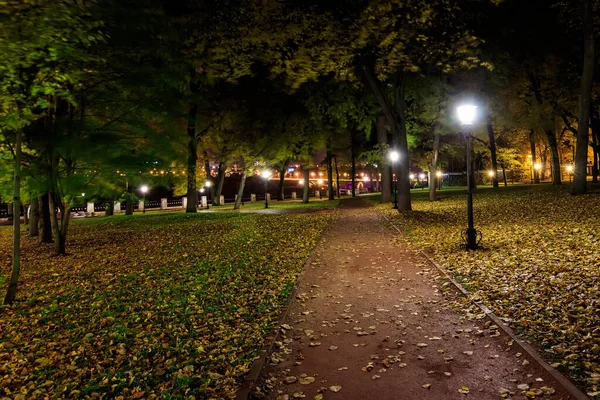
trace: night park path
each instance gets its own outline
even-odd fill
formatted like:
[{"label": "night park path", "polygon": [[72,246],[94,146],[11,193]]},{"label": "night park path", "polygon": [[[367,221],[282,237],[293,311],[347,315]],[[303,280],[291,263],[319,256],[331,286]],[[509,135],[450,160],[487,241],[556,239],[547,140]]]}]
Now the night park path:
[{"label": "night park path", "polygon": [[291,305],[282,329],[281,342],[263,368],[258,385],[265,391],[254,398],[281,399],[289,398],[324,399],[500,399],[502,390],[506,390],[504,398],[525,399],[524,386],[557,393],[537,397],[557,399],[569,397],[555,380],[533,360],[519,353],[519,348],[503,333],[496,330],[486,319],[470,321],[464,312],[450,307],[457,295],[434,266],[402,239],[376,209],[359,199],[343,200],[316,250],[316,255],[301,277],[296,297]]}]

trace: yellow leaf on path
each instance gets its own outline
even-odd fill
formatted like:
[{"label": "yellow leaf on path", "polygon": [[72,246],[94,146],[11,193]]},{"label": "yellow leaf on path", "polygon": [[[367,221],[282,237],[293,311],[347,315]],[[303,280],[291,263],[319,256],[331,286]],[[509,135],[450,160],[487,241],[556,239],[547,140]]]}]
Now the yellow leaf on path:
[{"label": "yellow leaf on path", "polygon": [[340,391],[342,388],[342,386],[340,385],[333,385],[335,386],[330,386],[329,390],[332,392],[336,393]]},{"label": "yellow leaf on path", "polygon": [[465,386],[462,386],[459,390],[458,388],[458,392],[465,394],[468,394],[469,392],[469,388]]},{"label": "yellow leaf on path", "polygon": [[312,383],[316,380],[315,379],[314,377],[303,377],[298,380],[300,384],[305,385],[307,385]]}]

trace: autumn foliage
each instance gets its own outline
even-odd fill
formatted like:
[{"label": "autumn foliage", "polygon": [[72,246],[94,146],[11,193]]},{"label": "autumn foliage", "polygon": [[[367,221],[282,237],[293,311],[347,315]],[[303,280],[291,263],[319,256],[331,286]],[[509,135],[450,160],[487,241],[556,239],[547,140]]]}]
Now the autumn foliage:
[{"label": "autumn foliage", "polygon": [[[48,249],[31,239],[24,242],[23,277],[18,303],[2,309],[0,320],[0,397],[23,398],[79,398],[83,397],[182,398],[194,395],[198,398],[231,398],[277,317],[282,303],[292,289],[295,279],[328,219],[330,214],[255,215],[257,214],[231,214],[205,215],[168,214],[130,217],[120,216],[74,222],[72,252],[68,257],[53,257]],[[0,228],[2,276],[10,263],[10,228]]]}]

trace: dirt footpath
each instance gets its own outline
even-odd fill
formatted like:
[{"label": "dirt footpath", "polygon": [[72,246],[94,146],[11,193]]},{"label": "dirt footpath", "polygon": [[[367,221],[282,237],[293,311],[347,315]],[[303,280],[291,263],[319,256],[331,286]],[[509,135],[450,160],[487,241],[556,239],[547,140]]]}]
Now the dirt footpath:
[{"label": "dirt footpath", "polygon": [[378,212],[359,199],[351,199],[342,203],[316,252],[316,257],[301,278],[296,298],[290,307],[276,350],[263,368],[258,391],[252,397],[283,400],[296,398],[317,399],[479,399],[524,398],[567,399],[568,395],[543,368],[527,357],[489,320],[479,319],[449,306],[457,296],[456,292],[424,257],[404,243]]}]

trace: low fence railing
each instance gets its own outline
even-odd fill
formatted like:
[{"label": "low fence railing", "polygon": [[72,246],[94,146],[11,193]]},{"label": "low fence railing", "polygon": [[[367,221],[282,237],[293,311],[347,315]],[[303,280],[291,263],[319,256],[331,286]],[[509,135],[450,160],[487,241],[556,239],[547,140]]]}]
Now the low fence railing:
[{"label": "low fence railing", "polygon": [[[152,200],[144,201],[138,200],[132,202],[133,209],[138,211],[151,210],[168,210],[185,209],[187,206],[187,197],[182,197],[178,198],[163,198],[159,200]],[[89,216],[104,213],[108,207],[108,202],[96,203],[89,202],[84,205],[80,204],[73,206],[71,209],[72,216],[77,217]],[[242,198],[243,203],[249,203],[263,201],[265,200],[265,193],[247,195]],[[0,203],[0,218],[5,219],[11,217],[7,203]],[[234,203],[238,196],[225,198],[222,194],[219,198],[218,204],[222,205]],[[213,199],[206,196],[199,196],[198,207],[206,207],[207,203],[213,204]],[[113,209],[115,213],[124,212],[126,204],[116,200],[113,205]],[[295,199],[302,197],[295,192],[285,194],[284,199]],[[319,191],[310,190],[310,197],[320,197]],[[24,210],[28,210],[28,206],[21,206],[21,216],[24,216]],[[268,192],[269,199],[276,199],[276,195]]]}]

